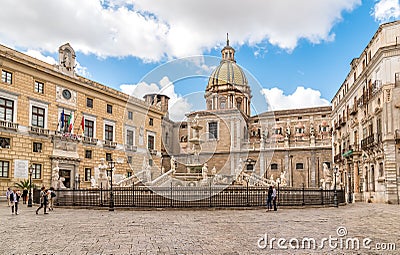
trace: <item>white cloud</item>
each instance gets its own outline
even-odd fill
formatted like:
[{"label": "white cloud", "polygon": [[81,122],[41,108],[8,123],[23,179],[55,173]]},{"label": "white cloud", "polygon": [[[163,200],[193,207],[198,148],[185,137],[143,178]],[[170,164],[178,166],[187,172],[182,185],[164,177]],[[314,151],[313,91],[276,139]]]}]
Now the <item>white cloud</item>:
[{"label": "white cloud", "polygon": [[145,82],[141,82],[137,84],[124,84],[120,86],[121,91],[135,97],[142,99],[144,95],[152,93],[157,93],[161,94],[166,95],[170,98],[169,103],[169,115],[170,119],[177,121],[185,119],[185,114],[191,111],[192,106],[187,99],[180,95],[175,92],[175,87],[173,83],[165,76],[160,80],[158,84],[154,83],[149,84]]},{"label": "white cloud", "polygon": [[400,5],[399,0],[381,0],[376,3],[372,12],[373,17],[374,16],[375,20],[381,23],[387,22],[392,20],[397,19],[400,17]]},{"label": "white cloud", "polygon": [[261,94],[263,94],[269,106],[269,110],[273,110],[294,109],[312,107],[323,106],[327,106],[330,104],[329,101],[321,97],[320,91],[309,88],[305,88],[300,86],[296,89],[294,93],[290,95],[285,95],[281,89],[275,87],[270,89],[265,88],[261,90]]},{"label": "white cloud", "polygon": [[94,54],[101,57],[114,56],[134,56],[146,61],[158,61],[166,57],[171,58],[200,54],[224,43],[222,39],[226,32],[230,33],[231,44],[239,45],[246,44],[254,46],[268,42],[290,51],[296,47],[298,40],[304,38],[315,43],[335,38],[331,31],[334,24],[341,20],[342,11],[352,11],[362,0],[319,0],[297,1],[291,0],[269,1],[250,0],[244,1],[218,0],[189,1],[185,0],[152,1],[146,0],[57,0],[27,0],[21,1],[3,0],[0,24],[8,24],[0,30],[0,42],[7,45],[51,52],[55,52],[64,42],[70,42],[76,51]]}]

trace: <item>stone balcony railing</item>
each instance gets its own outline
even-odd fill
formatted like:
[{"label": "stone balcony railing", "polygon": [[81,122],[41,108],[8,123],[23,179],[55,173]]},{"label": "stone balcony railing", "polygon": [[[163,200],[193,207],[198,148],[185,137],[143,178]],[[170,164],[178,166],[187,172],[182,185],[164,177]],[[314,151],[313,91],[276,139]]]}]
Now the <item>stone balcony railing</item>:
[{"label": "stone balcony railing", "polygon": [[98,139],[91,137],[87,137],[83,136],[81,140],[83,141],[81,142],[85,144],[96,145],[98,143]]},{"label": "stone balcony railing", "polygon": [[17,123],[10,122],[8,121],[0,120],[0,128],[11,130],[15,130],[14,131],[18,130],[18,128],[19,124]]},{"label": "stone balcony railing", "polygon": [[111,148],[115,149],[117,145],[117,142],[105,140],[103,143],[103,147]]},{"label": "stone balcony railing", "polygon": [[137,151],[137,146],[133,145],[129,145],[127,144],[126,143],[125,148],[126,151],[135,152]]},{"label": "stone balcony railing", "polygon": [[33,134],[44,136],[49,136],[50,132],[48,129],[46,129],[39,127],[30,126],[30,128],[29,132]]}]

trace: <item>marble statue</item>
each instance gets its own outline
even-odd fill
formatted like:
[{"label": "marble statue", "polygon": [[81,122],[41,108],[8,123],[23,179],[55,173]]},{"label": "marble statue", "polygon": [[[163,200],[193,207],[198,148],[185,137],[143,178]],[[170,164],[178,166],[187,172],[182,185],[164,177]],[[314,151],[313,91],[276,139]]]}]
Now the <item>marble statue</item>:
[{"label": "marble statue", "polygon": [[325,189],[329,189],[330,185],[332,182],[332,177],[331,172],[326,163],[323,163],[323,179],[320,180],[322,184],[322,188]]},{"label": "marble statue", "polygon": [[60,180],[59,173],[59,161],[57,160],[54,161],[54,166],[55,166],[52,170],[52,177],[51,186],[55,188],[55,189],[59,189],[60,187],[60,182],[59,178]]},{"label": "marble statue", "polygon": [[62,189],[66,189],[66,188],[64,184],[65,178],[64,177],[60,177],[59,180],[59,188]]},{"label": "marble statue", "polygon": [[211,170],[211,174],[214,175],[216,175],[217,171],[215,165]]},{"label": "marble statue", "polygon": [[108,178],[107,176],[107,172],[106,172],[108,167],[106,163],[104,158],[101,158],[100,161],[100,163],[98,167],[99,171],[98,182],[101,188],[102,187],[103,189],[107,189],[109,184]]},{"label": "marble statue", "polygon": [[282,171],[280,175],[280,180],[281,186],[287,186],[286,171]]},{"label": "marble statue", "polygon": [[95,176],[91,176],[90,183],[91,181],[91,188],[96,188],[97,187],[97,183],[94,177]]},{"label": "marble statue", "polygon": [[207,176],[208,172],[208,168],[207,163],[204,163],[203,167],[202,168],[202,174],[203,180],[207,180],[208,177]]},{"label": "marble statue", "polygon": [[176,160],[174,156],[171,156],[171,158],[170,163],[172,172],[175,173],[176,171]]}]

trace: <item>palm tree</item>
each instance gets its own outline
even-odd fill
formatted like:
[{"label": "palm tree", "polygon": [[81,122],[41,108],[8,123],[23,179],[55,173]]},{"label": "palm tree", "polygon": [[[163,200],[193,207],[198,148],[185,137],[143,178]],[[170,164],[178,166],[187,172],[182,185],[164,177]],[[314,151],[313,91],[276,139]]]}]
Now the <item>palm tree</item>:
[{"label": "palm tree", "polygon": [[[18,183],[15,183],[15,186],[21,189],[24,189],[25,188],[29,190],[31,188],[29,180],[23,180]],[[32,188],[35,188],[35,184],[32,183]]]}]

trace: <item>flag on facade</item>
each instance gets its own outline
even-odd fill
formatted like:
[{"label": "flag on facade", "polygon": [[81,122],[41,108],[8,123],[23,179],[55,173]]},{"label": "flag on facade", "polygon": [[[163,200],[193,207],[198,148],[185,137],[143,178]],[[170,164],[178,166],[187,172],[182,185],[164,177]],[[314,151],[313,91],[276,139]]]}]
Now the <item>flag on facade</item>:
[{"label": "flag on facade", "polygon": [[64,127],[64,123],[65,117],[64,108],[61,113],[61,119],[60,117],[61,125],[61,129],[65,128]]},{"label": "flag on facade", "polygon": [[82,116],[81,124],[82,132],[83,134],[84,132],[84,125],[85,127],[84,122],[85,124],[84,116]]},{"label": "flag on facade", "polygon": [[72,133],[73,125],[73,114],[71,111],[71,113],[68,120],[68,132],[71,133]]}]

